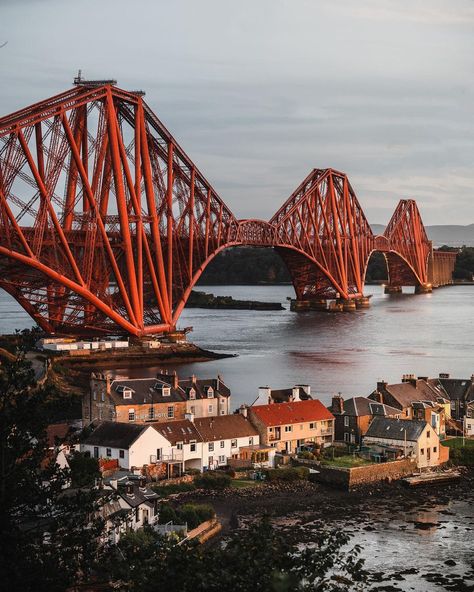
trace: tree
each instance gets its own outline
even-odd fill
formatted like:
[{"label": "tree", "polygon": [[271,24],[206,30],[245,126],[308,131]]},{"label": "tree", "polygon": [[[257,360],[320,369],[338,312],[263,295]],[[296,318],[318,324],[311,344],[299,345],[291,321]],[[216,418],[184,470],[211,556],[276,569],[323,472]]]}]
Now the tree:
[{"label": "tree", "polygon": [[168,539],[160,537],[150,529],[141,533],[131,533],[122,537],[117,548],[110,549],[110,555],[104,563],[109,579],[122,590],[149,592],[164,590],[168,592],[224,592],[228,590],[238,592],[288,592],[292,591],[313,592],[349,592],[363,589],[365,578],[362,561],[359,557],[360,548],[356,546],[350,552],[342,550],[349,540],[349,536],[339,531],[318,531],[312,546],[302,552],[284,536],[273,528],[268,518],[263,518],[259,524],[246,530],[234,532],[225,545],[215,546],[211,548],[191,548],[185,545],[178,546]]},{"label": "tree", "polygon": [[37,388],[31,366],[21,355],[13,361],[5,361],[0,368],[0,541],[0,580],[5,589],[28,591],[59,591],[87,577],[98,549],[98,538],[103,526],[102,520],[93,518],[98,510],[96,491],[64,490],[70,478],[69,471],[60,469],[53,458],[47,459],[46,429],[51,416],[55,414],[64,396],[51,386]]}]

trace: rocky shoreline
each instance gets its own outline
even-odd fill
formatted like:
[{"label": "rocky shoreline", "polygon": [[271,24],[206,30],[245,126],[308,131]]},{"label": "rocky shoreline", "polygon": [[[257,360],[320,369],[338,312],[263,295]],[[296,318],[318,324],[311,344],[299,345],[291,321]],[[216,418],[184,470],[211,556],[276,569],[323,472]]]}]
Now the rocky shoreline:
[{"label": "rocky shoreline", "polygon": [[[423,592],[439,590],[474,591],[474,564],[458,556],[450,547],[441,547],[445,531],[459,533],[466,546],[466,554],[471,540],[471,551],[474,547],[474,509],[466,516],[458,516],[451,506],[462,504],[464,509],[474,507],[474,471],[464,469],[461,481],[443,487],[407,488],[400,481],[360,487],[349,492],[329,488],[320,484],[303,481],[292,483],[274,483],[243,489],[229,489],[222,492],[188,492],[175,496],[181,501],[193,500],[212,504],[223,527],[220,537],[225,537],[237,523],[239,530],[258,520],[264,514],[269,515],[275,527],[281,530],[290,541],[303,545],[311,545],[314,530],[324,528],[343,529],[352,536],[351,545],[361,544],[369,576],[369,590],[389,592],[412,590]],[[402,557],[408,539],[426,545],[430,538],[440,541],[439,559],[436,551],[429,551],[436,555],[436,561],[410,556],[408,561]]]}]

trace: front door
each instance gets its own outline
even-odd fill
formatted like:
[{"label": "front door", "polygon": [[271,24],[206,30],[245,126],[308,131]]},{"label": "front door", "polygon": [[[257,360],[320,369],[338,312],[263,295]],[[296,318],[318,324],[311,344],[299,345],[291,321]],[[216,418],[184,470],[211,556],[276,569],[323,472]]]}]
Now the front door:
[{"label": "front door", "polygon": [[431,448],[427,448],[427,458],[428,464],[430,463],[431,455]]}]

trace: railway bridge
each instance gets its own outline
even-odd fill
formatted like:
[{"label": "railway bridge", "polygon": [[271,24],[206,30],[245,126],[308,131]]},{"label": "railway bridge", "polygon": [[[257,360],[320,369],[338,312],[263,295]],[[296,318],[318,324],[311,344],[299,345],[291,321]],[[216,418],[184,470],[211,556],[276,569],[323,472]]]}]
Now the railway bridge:
[{"label": "railway bridge", "polygon": [[388,292],[401,291],[401,285],[414,285],[419,293],[430,291],[432,287],[450,283],[455,254],[435,251],[428,239],[416,203],[412,200],[400,201],[383,235],[375,237],[346,174],[332,169],[314,169],[269,220],[238,220],[143,99],[143,93],[120,90],[113,81],[88,82],[78,78],[71,89],[0,119],[0,287],[9,292],[44,330],[52,334],[108,334],[126,333],[139,337],[174,330],[190,293],[206,266],[221,250],[241,244],[275,248],[289,268],[296,294],[294,308],[325,307],[330,300],[346,310],[369,304],[363,293],[368,260],[374,251],[384,252],[389,274]]}]

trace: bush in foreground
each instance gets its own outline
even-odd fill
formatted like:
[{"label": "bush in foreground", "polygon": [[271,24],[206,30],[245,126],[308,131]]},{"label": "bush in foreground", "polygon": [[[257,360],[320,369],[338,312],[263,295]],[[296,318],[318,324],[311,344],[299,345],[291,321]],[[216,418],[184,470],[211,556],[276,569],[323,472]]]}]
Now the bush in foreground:
[{"label": "bush in foreground", "polygon": [[219,471],[210,471],[197,476],[194,479],[194,485],[198,488],[209,490],[222,490],[230,486],[231,482],[231,476],[223,472]]}]

